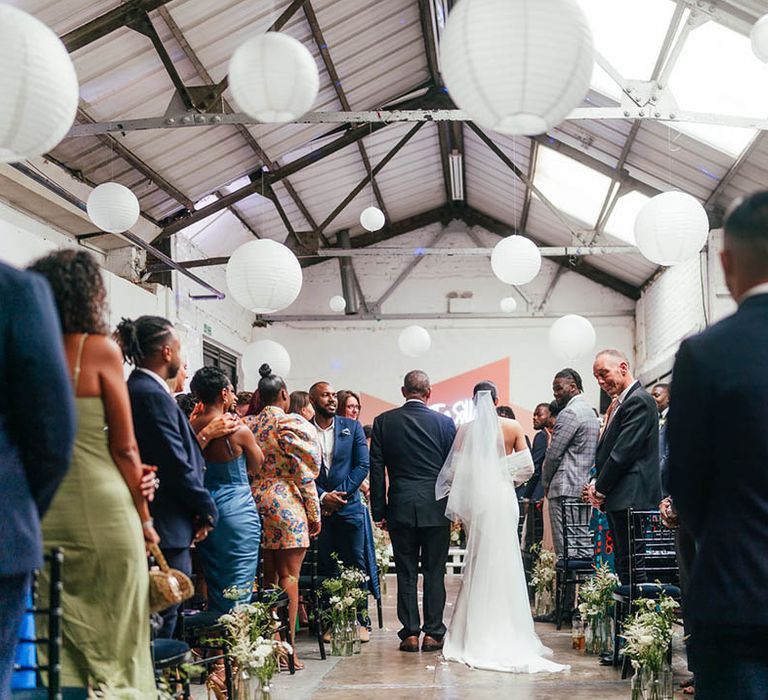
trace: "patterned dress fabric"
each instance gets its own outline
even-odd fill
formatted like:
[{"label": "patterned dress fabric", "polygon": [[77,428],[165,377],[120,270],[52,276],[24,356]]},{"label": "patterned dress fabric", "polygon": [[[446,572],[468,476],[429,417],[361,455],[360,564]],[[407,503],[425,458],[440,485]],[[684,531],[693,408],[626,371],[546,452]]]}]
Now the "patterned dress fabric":
[{"label": "patterned dress fabric", "polygon": [[321,459],[320,449],[312,425],[296,414],[287,414],[275,406],[266,406],[261,413],[248,422],[264,455],[264,463],[252,482],[252,491],[263,523],[262,538],[262,548],[271,550],[280,549],[305,548],[309,546],[308,522],[320,522],[320,507],[315,481],[319,474]]}]

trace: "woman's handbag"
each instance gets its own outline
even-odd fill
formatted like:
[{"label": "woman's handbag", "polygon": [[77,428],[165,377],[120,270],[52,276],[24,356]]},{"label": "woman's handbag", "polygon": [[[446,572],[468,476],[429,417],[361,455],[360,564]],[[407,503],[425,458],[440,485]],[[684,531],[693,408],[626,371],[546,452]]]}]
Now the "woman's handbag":
[{"label": "woman's handbag", "polygon": [[150,553],[155,559],[157,566],[151,567],[149,571],[150,591],[150,612],[157,612],[178,604],[192,597],[194,590],[193,584],[187,575],[176,569],[171,569],[157,544],[150,544],[149,549]]}]

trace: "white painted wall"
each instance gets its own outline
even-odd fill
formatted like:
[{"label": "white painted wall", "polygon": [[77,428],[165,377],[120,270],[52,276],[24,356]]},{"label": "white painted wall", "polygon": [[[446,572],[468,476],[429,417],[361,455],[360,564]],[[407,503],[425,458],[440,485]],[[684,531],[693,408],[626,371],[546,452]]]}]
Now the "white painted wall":
[{"label": "white painted wall", "polygon": [[708,245],[697,258],[665,270],[644,292],[637,306],[637,358],[640,376],[645,384],[670,374],[679,343],[685,338],[702,330],[708,325],[732,313],[736,307],[727,290],[719,260],[719,252],[722,247],[722,230],[711,232]]}]

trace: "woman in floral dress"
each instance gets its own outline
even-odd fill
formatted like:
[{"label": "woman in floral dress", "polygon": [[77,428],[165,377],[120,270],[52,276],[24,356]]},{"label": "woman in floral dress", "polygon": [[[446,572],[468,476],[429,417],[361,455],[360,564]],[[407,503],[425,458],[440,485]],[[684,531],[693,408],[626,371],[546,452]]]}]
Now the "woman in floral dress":
[{"label": "woman in floral dress", "polygon": [[[298,584],[301,566],[311,538],[317,536],[321,528],[320,507],[315,482],[319,473],[321,457],[314,427],[299,415],[289,414],[290,398],[283,379],[272,374],[270,367],[265,364],[260,367],[261,379],[258,386],[258,397],[264,407],[257,416],[248,422],[264,455],[264,463],[254,477],[252,490],[262,521],[262,545],[265,581],[278,586],[288,594],[291,629],[295,629],[299,601]],[[304,668],[294,656],[297,669]]]}]

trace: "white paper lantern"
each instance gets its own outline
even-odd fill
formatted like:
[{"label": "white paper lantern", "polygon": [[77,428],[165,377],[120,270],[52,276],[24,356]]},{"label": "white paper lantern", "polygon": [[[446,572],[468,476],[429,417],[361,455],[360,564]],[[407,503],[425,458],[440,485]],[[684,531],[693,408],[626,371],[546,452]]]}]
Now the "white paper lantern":
[{"label": "white paper lantern", "polygon": [[555,355],[567,365],[590,356],[594,350],[596,339],[595,329],[589,320],[579,315],[566,315],[556,320],[550,328],[549,335],[550,348]]},{"label": "white paper lantern", "polygon": [[346,301],[344,297],[340,295],[334,295],[329,301],[329,306],[331,310],[337,313],[340,313],[344,311],[346,307]]},{"label": "white paper lantern", "polygon": [[692,196],[683,192],[671,191],[654,196],[643,207],[636,218],[634,227],[636,243],[642,254],[649,260],[659,265],[671,266],[686,261],[696,256],[705,244],[709,233],[709,224],[706,212],[701,204]]},{"label": "white paper lantern", "polygon": [[136,224],[140,214],[140,208],[138,200],[130,189],[116,182],[109,182],[99,185],[93,189],[88,197],[86,206],[89,219],[101,230],[113,233],[120,233],[128,230]]},{"label": "white paper lantern", "polygon": [[582,102],[589,89],[594,61],[592,34],[586,18],[575,0],[460,0],[450,13],[441,40],[441,71],[451,99],[478,124],[501,133],[530,135],[543,133],[562,122],[570,112]]},{"label": "white paper lantern", "polygon": [[301,42],[281,32],[267,32],[247,40],[237,48],[229,63],[229,87],[238,106],[250,116],[262,122],[289,122],[301,116],[311,108],[317,96],[319,88],[319,76],[317,66],[311,53]]},{"label": "white paper lantern", "polygon": [[291,366],[291,358],[285,347],[272,340],[265,339],[254,342],[248,345],[243,352],[241,360],[243,369],[250,382],[257,383],[259,376],[259,368],[265,363],[269,365],[273,374],[284,378],[289,375]]},{"label": "white paper lantern", "polygon": [[261,239],[246,243],[238,247],[229,259],[226,270],[227,285],[231,294],[238,303],[253,312],[263,314],[273,313],[285,308],[294,302],[301,290],[303,277],[299,261],[290,249],[274,240]]},{"label": "white paper lantern", "polygon": [[533,280],[539,272],[541,267],[541,257],[538,247],[529,239],[518,235],[514,235],[501,239],[494,247],[491,258],[491,267],[496,277],[507,284],[516,285],[523,285]]},{"label": "white paper lantern", "polygon": [[360,224],[367,230],[373,232],[381,229],[385,223],[385,216],[381,210],[374,206],[370,206],[363,210],[360,216]]},{"label": "white paper lantern", "polygon": [[402,353],[410,357],[417,357],[426,353],[431,348],[431,338],[427,330],[420,326],[416,325],[406,327],[400,334],[398,341],[399,346]]},{"label": "white paper lantern", "polygon": [[505,297],[500,300],[499,306],[502,312],[507,313],[513,313],[517,308],[517,300],[513,297]]},{"label": "white paper lantern", "polygon": [[754,55],[763,62],[768,63],[768,14],[762,16],[753,26],[750,33],[751,44]]},{"label": "white paper lantern", "polygon": [[76,73],[71,60],[63,44],[53,31],[35,17],[7,4],[0,4],[0,162],[14,162],[41,155],[55,147],[70,129],[76,114],[79,90]]}]

